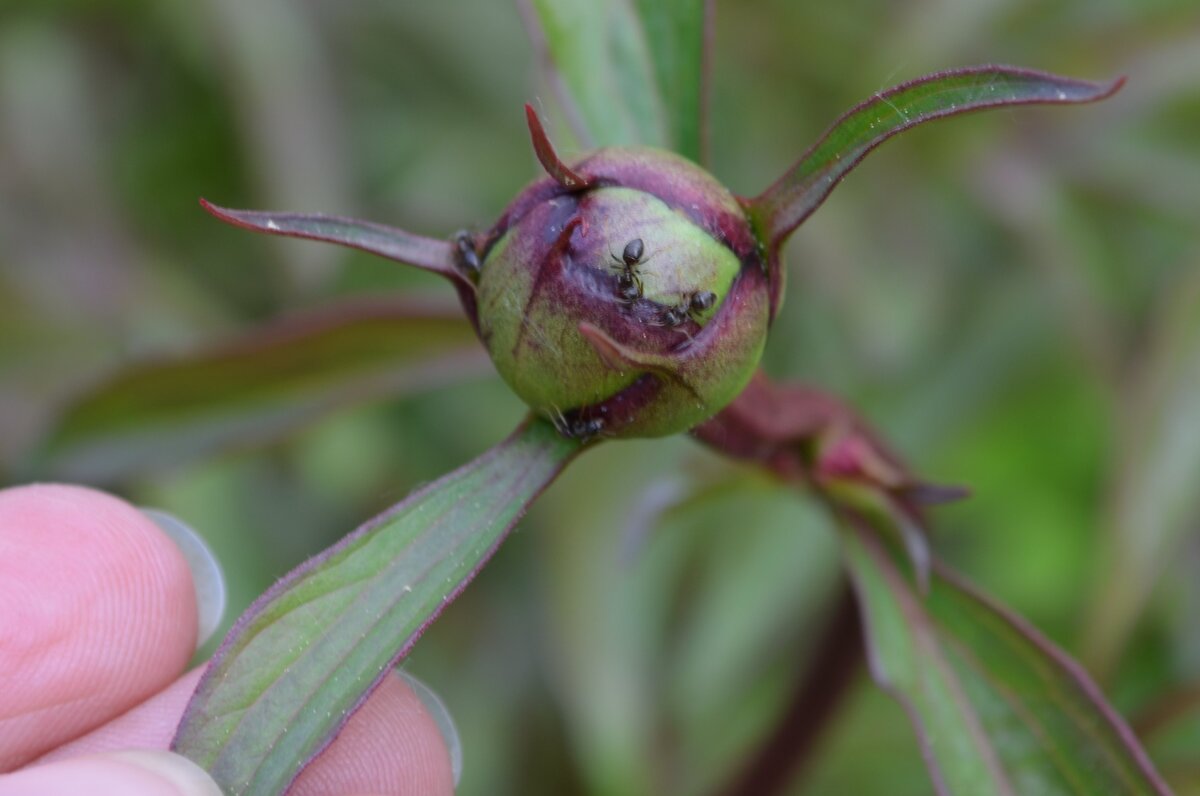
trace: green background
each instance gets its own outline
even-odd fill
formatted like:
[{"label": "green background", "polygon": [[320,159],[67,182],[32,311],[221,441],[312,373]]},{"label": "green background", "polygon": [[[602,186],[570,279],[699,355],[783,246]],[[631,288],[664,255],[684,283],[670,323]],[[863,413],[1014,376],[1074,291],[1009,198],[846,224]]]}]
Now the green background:
[{"label": "green background", "polygon": [[[883,87],[939,68],[998,61],[1098,79],[1128,74],[1125,91],[1099,107],[1007,110],[939,123],[887,144],[846,181],[790,242],[788,294],[765,357],[771,374],[824,385],[859,406],[923,475],[973,487],[971,500],[938,513],[936,548],[957,567],[1092,666],[1119,708],[1131,715],[1200,677],[1200,498],[1199,338],[1185,320],[1200,315],[1200,9],[1192,2],[952,0],[803,4],[778,2],[718,3],[712,104],[712,171],[737,193],[755,194],[782,172],[841,112]],[[446,296],[436,278],[322,245],[262,238],[219,224],[197,208],[199,195],[228,206],[333,212],[379,220],[436,237],[488,225],[536,171],[520,105],[551,101],[514,8],[496,0],[445,2],[59,2],[0,5],[0,478],[13,483],[31,447],[68,397],[124,363],[230,338],[279,314],[337,296],[400,290]],[[422,640],[406,667],[440,693],[458,722],[466,748],[462,794],[709,793],[769,725],[806,658],[838,579],[837,543],[817,507],[681,439],[606,445],[576,462],[533,510],[489,567]],[[496,377],[343,412],[282,443],[107,486],[137,502],[174,511],[212,542],[230,579],[230,618],[290,567],[406,494],[503,438],[523,412]],[[931,789],[903,713],[862,674],[796,793],[922,794]],[[1085,646],[1125,604],[1130,567],[1153,589],[1141,621],[1107,654]],[[1174,737],[1150,745],[1180,793],[1200,792],[1194,743]],[[655,506],[683,501],[655,522]]]}]

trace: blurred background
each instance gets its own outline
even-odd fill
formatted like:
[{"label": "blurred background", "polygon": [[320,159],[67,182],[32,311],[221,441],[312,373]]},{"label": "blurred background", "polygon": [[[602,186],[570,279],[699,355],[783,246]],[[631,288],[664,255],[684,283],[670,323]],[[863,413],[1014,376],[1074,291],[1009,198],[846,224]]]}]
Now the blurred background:
[{"label": "blurred background", "polygon": [[[711,170],[737,193],[754,194],[777,176],[845,109],[886,86],[947,66],[999,61],[1100,80],[1128,74],[1126,89],[1103,105],[990,112],[932,125],[887,144],[848,179],[791,242],[789,292],[765,359],[772,375],[820,384],[861,408],[922,475],[973,487],[972,499],[937,513],[937,549],[959,569],[1082,659],[1125,715],[1150,717],[1161,699],[1185,707],[1174,720],[1145,719],[1151,752],[1182,793],[1200,792],[1200,625],[1200,9],[1194,0],[856,0],[823,4],[718,2],[713,72]],[[121,366],[231,340],[278,316],[337,297],[404,292],[442,302],[451,292],[436,279],[381,260],[319,244],[263,238],[219,224],[197,207],[200,195],[227,206],[332,212],[377,220],[435,237],[489,225],[535,170],[520,105],[550,100],[513,5],[489,0],[443,2],[9,0],[0,6],[0,480],[22,479],[32,450],[70,398]],[[489,567],[422,640],[406,666],[443,696],[466,746],[462,795],[712,793],[773,725],[840,583],[836,538],[817,506],[682,439],[607,445],[580,459],[535,507]],[[231,619],[285,571],[425,482],[467,461],[509,433],[523,409],[495,377],[482,371],[462,384],[347,408],[276,444],[97,484],[179,515],[212,542],[230,578]],[[931,789],[903,712],[861,673],[795,793],[924,794]]]}]

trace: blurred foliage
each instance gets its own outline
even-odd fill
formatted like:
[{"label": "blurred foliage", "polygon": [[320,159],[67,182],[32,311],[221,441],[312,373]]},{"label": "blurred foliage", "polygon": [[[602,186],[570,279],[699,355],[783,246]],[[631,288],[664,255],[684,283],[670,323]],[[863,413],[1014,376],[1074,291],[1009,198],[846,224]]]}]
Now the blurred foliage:
[{"label": "blurred foliage", "polygon": [[[1132,715],[1200,679],[1200,474],[1186,446],[1200,424],[1200,390],[1161,371],[1200,360],[1193,324],[1164,320],[1187,311],[1200,261],[1200,11],[1193,0],[930,0],[908,3],[856,0],[820,8],[777,0],[717,6],[711,170],[739,193],[757,193],[844,110],[887,84],[951,65],[1002,61],[1095,79],[1130,75],[1123,93],[1098,107],[1018,110],[938,124],[885,146],[851,177],[791,241],[789,293],[766,356],[771,374],[821,383],[863,408],[922,474],[974,487],[974,498],[939,514],[937,548],[958,568],[1076,654],[1089,637],[1088,659],[1119,708]],[[220,225],[197,208],[198,195],[232,206],[329,211],[392,223],[433,236],[487,226],[535,171],[520,105],[544,92],[519,18],[506,2],[177,2],[17,2],[0,7],[0,477],[10,482],[59,405],[118,366],[228,338],[282,312],[340,296],[398,290],[449,292],[430,276],[327,246],[262,238]],[[475,583],[424,638],[407,666],[445,698],[467,747],[462,794],[707,792],[770,725],[837,583],[835,539],[818,511],[786,492],[679,439],[606,445],[571,467]],[[402,496],[502,439],[522,414],[518,401],[496,380],[370,406],[320,422],[284,444],[109,485],[132,500],[176,512],[211,540],[231,579],[231,619],[280,574]],[[862,678],[796,793],[926,794],[930,787],[902,711]],[[1137,527],[1141,469],[1127,467],[1130,453],[1171,473],[1170,528]],[[636,535],[654,501],[687,478],[711,487]],[[1169,779],[1195,788],[1195,769],[1174,738],[1149,743]],[[1130,555],[1143,564],[1112,614],[1096,611]],[[1145,420],[1158,405],[1174,418],[1165,430]],[[1197,723],[1183,717],[1167,726],[1174,736]]]}]

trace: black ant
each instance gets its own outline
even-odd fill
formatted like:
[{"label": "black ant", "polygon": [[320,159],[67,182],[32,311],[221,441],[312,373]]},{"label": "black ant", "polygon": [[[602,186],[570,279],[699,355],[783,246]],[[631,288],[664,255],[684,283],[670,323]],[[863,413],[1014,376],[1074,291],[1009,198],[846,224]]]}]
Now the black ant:
[{"label": "black ant", "polygon": [[602,432],[605,426],[604,419],[599,417],[585,418],[576,416],[569,419],[561,410],[553,409],[551,420],[557,431],[563,436],[570,439],[589,440]]},{"label": "black ant", "polygon": [[610,256],[618,265],[617,286],[617,297],[623,301],[630,303],[642,297],[643,293],[643,284],[635,266],[643,263],[644,245],[642,238],[634,238],[627,243],[620,258],[610,252]]},{"label": "black ant", "polygon": [[473,279],[477,278],[481,270],[480,260],[471,234],[464,229],[455,234],[454,240],[456,264]]},{"label": "black ant", "polygon": [[710,291],[697,291],[682,295],[680,302],[676,305],[667,307],[660,316],[661,326],[676,327],[681,325],[688,319],[696,320],[696,315],[712,307],[717,299],[716,294]]}]

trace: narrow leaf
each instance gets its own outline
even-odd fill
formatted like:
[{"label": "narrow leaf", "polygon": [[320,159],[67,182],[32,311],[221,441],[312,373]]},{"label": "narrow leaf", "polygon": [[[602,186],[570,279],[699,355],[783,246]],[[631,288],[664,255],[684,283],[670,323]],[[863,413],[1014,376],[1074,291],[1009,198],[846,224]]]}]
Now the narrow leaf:
[{"label": "narrow leaf", "polygon": [[132,365],[78,398],[61,415],[34,458],[36,475],[96,483],[170,466],[226,449],[269,442],[337,407],[471,378],[489,371],[486,358],[462,312],[450,305],[391,298],[350,301],[287,317],[238,340],[187,356]]},{"label": "narrow leaf", "polygon": [[1124,82],[1123,78],[1104,84],[1066,78],[1046,73],[1003,66],[979,66],[931,74],[881,92],[846,113],[775,183],[750,202],[750,211],[758,224],[761,236],[775,248],[822,203],[838,183],[876,146],[898,133],[931,120],[989,108],[1035,104],[1065,104],[1094,102],[1114,94]]},{"label": "narrow leaf", "polygon": [[361,220],[326,215],[227,209],[201,198],[200,205],[216,218],[242,228],[270,234],[329,242],[357,249],[441,275],[456,284],[469,287],[469,283],[456,266],[454,245],[450,242],[419,236],[397,228]]},{"label": "narrow leaf", "polygon": [[380,680],[404,656],[427,626],[476,574],[529,505],[580,449],[580,443],[563,438],[545,421],[531,420],[505,441],[462,468],[425,487],[286,576],[252,605],[224,640],[186,710],[172,747],[207,769],[228,794],[276,794],[283,792],[306,764],[325,747]]},{"label": "narrow leaf", "polygon": [[665,110],[670,148],[701,164],[707,160],[708,61],[716,0],[635,0],[635,8],[651,53],[658,92]]},{"label": "narrow leaf", "polygon": [[1200,524],[1200,271],[1193,270],[1189,278],[1177,285],[1166,309],[1159,315],[1136,374],[1124,380],[1133,393],[1122,416],[1123,450],[1108,531],[1102,539],[1101,572],[1090,607],[1085,660],[1104,676],[1115,668],[1131,634],[1166,566],[1178,558],[1181,547],[1195,540]]},{"label": "narrow leaf", "polygon": [[915,727],[937,793],[1014,796],[1025,794],[1165,794],[1170,793],[1125,722],[1116,714],[1082,668],[1021,619],[978,594],[937,562],[927,598],[921,598],[903,573],[895,555],[860,517],[848,517],[843,532],[845,559],[859,598],[867,636],[868,658],[874,678],[903,705]]},{"label": "narrow leaf", "polygon": [[711,3],[701,0],[617,0],[601,3],[590,0],[520,0],[520,4],[535,43],[544,46],[554,82],[563,89],[568,116],[576,115],[583,128],[580,139],[602,145],[643,144],[671,148],[695,160],[701,160],[701,113],[705,104],[705,56],[706,26],[711,20]]}]

